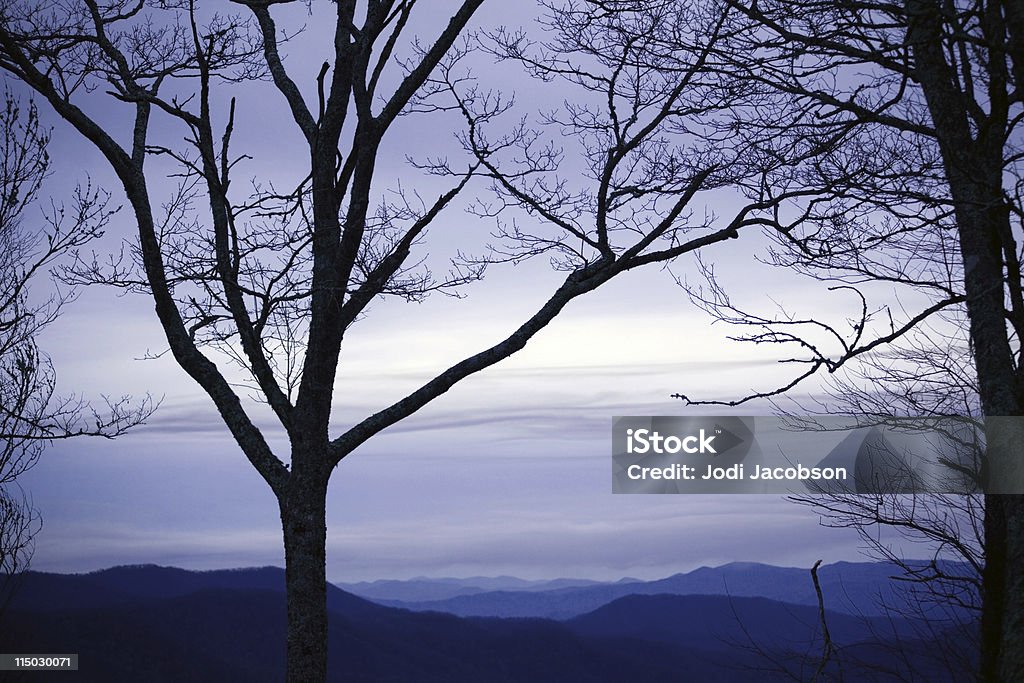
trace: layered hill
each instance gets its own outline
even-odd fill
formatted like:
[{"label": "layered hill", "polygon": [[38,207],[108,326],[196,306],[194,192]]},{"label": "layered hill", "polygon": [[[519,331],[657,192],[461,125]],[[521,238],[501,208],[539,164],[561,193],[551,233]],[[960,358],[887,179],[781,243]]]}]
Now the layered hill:
[{"label": "layered hill", "polygon": [[[333,586],[329,587],[331,680],[382,683],[386,681],[489,682],[587,682],[688,680],[745,681],[783,681],[816,668],[821,652],[820,619],[815,608],[768,599],[722,595],[632,595],[619,598],[587,613],[562,621],[534,618],[466,618],[435,612],[418,612],[378,605]],[[28,573],[22,577],[17,595],[0,617],[0,651],[22,653],[79,653],[81,670],[71,675],[78,681],[281,681],[284,675],[286,619],[283,570],[272,568],[210,572],[144,566],[124,567],[83,575]],[[828,667],[840,666],[849,680],[893,680],[911,673],[925,681],[957,680],[962,674],[936,658],[966,641],[952,624],[907,619],[859,618],[829,611],[825,616],[843,657]],[[32,673],[30,681],[67,681],[68,672]]]},{"label": "layered hill", "polygon": [[[443,599],[412,600],[395,598],[403,593],[388,595],[379,590],[372,594],[361,593],[382,604],[419,611],[440,611],[463,616],[533,617],[566,619],[592,611],[619,598],[631,595],[727,595],[737,597],[762,597],[777,601],[802,605],[817,606],[817,596],[808,570],[755,563],[732,563],[717,567],[705,567],[654,581],[631,580],[587,586],[572,586],[526,592],[517,590],[475,590]],[[841,562],[821,567],[819,574],[825,604],[828,609],[850,615],[883,616],[914,598],[908,594],[912,586],[892,579],[901,571],[890,563],[859,563]]]}]

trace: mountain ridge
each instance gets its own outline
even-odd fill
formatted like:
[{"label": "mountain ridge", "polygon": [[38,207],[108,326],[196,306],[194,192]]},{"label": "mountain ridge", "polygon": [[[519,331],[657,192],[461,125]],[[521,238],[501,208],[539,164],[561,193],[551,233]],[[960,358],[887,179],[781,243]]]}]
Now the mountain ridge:
[{"label": "mountain ridge", "polygon": [[[817,595],[808,569],[743,562],[711,567],[705,566],[652,581],[618,582],[531,592],[513,591],[476,592],[440,600],[415,601],[372,598],[381,604],[418,611],[443,611],[462,616],[533,617],[567,619],[593,610],[618,598],[633,594],[726,595],[745,597],[764,597],[783,602],[805,605],[817,605]],[[883,615],[908,597],[911,586],[892,581],[892,577],[902,573],[896,564],[877,562],[837,562],[821,567],[818,571],[826,606],[834,611],[849,614]]]},{"label": "mountain ridge", "polygon": [[[415,612],[374,604],[331,585],[329,593],[331,680],[376,683],[405,680],[445,683],[544,683],[569,680],[583,683],[676,680],[682,670],[692,679],[742,683],[789,680],[793,671],[766,673],[764,652],[794,670],[813,664],[818,625],[816,610],[768,600],[725,596],[629,596],[574,620],[467,618],[436,612]],[[146,680],[151,683],[226,680],[279,681],[284,673],[286,617],[283,571],[278,568],[201,572],[145,565],[79,575],[33,573],[23,576],[18,597],[1,615],[0,652],[74,652],[81,656],[76,681],[113,683]],[[948,649],[934,646],[935,637],[923,641],[910,629],[876,635],[881,623],[867,622],[860,628],[854,619],[828,611],[825,616],[864,658],[864,672],[909,665],[927,673],[929,681],[958,680],[933,669],[927,654]],[[745,633],[764,637],[765,652],[734,647],[727,638],[738,639]],[[80,589],[92,592],[72,606],[54,603]],[[906,638],[906,651],[895,656],[885,648],[895,637]],[[32,681],[64,681],[64,672],[37,672]],[[778,631],[783,623],[793,643],[780,643],[763,635]],[[845,660],[844,672],[852,676],[861,664]]]}]

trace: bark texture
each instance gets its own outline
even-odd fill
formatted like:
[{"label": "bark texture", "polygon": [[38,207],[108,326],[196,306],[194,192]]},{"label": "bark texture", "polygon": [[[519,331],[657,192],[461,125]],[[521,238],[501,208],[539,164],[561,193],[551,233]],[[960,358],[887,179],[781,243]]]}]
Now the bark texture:
[{"label": "bark texture", "polygon": [[989,124],[971,131],[965,93],[956,87],[957,78],[944,52],[943,15],[939,4],[925,0],[907,0],[908,42],[913,52],[915,69],[929,109],[939,143],[954,207],[964,271],[966,302],[982,408],[987,420],[988,458],[986,464],[985,546],[986,562],[983,579],[981,678],[986,681],[1024,681],[1024,497],[1001,492],[1020,490],[1022,432],[1015,421],[998,418],[1024,415],[1018,374],[1008,329],[1007,301],[1020,286],[1019,274],[1003,259],[1016,252],[1003,193],[1004,144],[1007,131],[1005,74],[998,73],[1005,59],[997,47],[1002,41],[999,3],[990,4],[983,20],[990,50]]}]

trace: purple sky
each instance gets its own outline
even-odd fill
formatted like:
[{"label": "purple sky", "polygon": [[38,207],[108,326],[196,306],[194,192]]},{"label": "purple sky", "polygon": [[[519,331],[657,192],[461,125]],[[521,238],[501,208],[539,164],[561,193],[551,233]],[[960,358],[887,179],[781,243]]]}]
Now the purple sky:
[{"label": "purple sky", "polygon": [[[722,344],[701,314],[692,311],[668,277],[635,283],[642,306],[628,302],[628,288],[580,302],[519,356],[464,383],[419,414],[372,440],[342,463],[332,481],[329,502],[329,577],[341,581],[388,577],[514,574],[531,579],[563,576],[652,578],[701,565],[746,560],[795,565],[859,558],[856,537],[850,532],[820,528],[813,512],[773,496],[627,496],[610,494],[610,419],[617,414],[680,414],[683,405],[667,397],[674,391],[733,395],[780,376],[771,362],[750,357],[749,349]],[[209,402],[169,359],[133,360],[160,346],[159,330],[144,299],[114,299],[108,292],[89,292],[54,325],[46,339],[65,387],[89,387],[89,394],[151,391],[166,398],[148,425],[116,441],[82,440],[57,444],[23,481],[46,518],[34,564],[40,570],[84,571],[121,563],[151,562],[197,568],[283,564],[279,525],[272,495],[235,446]],[[516,284],[487,282],[466,301],[440,300],[400,312],[416,352],[403,351],[394,325],[370,322],[352,342],[336,412],[339,426],[398,395],[459,350],[451,347],[489,339],[511,324],[487,305],[489,286],[498,297]],[[430,328],[431,308],[457,320],[458,335]]]},{"label": "purple sky", "polygon": [[[671,392],[723,399],[774,386],[789,375],[771,357],[725,339],[728,331],[692,308],[668,271],[631,274],[576,302],[519,355],[467,381],[410,419],[374,439],[342,462],[332,481],[329,498],[328,577],[340,581],[417,576],[514,574],[526,578],[660,576],[706,564],[743,560],[798,565],[859,558],[857,538],[852,532],[820,528],[815,513],[772,496],[612,496],[610,472],[610,433],[612,415],[679,414],[686,410]],[[268,489],[234,445],[209,401],[170,359],[134,360],[166,347],[148,300],[94,288],[82,294],[40,341],[55,361],[61,388],[90,396],[152,393],[165,401],[148,425],[116,441],[80,440],[56,444],[22,481],[46,519],[33,564],[39,570],[85,571],[122,563],[160,563],[199,569],[284,563],[276,505]],[[463,301],[439,297],[422,304],[383,303],[354,328],[343,349],[335,415],[337,430],[399,398],[453,362],[503,337],[547,298],[561,276],[541,261],[495,268]],[[843,316],[836,299],[818,295],[793,276],[751,262],[762,242],[743,238],[706,254],[738,298],[769,308],[773,299],[810,314]],[[290,125],[269,136],[261,124],[283,114],[279,100],[254,94],[239,107],[238,146],[254,157],[244,174],[289,173],[298,141]],[[95,151],[55,121],[56,168],[49,190],[64,195],[86,173],[124,200]],[[404,122],[378,166],[382,177],[408,175],[404,154],[425,155],[448,143],[424,120]],[[439,259],[467,240],[484,241],[493,226],[454,208],[431,237],[430,256]],[[290,64],[320,64],[311,33],[289,47]],[[124,210],[97,251],[112,251],[133,226]],[[517,101],[525,114],[549,96],[527,83]],[[484,26],[510,20],[499,6],[479,18]],[[264,414],[270,440],[283,447],[284,439]],[[708,209],[728,211],[728,198],[710,198]],[[672,268],[677,277],[692,273],[692,263],[680,262]],[[744,409],[738,414],[767,414],[764,405]],[[182,132],[164,126],[158,132],[172,140]],[[419,185],[427,196],[437,191],[431,182]]]}]

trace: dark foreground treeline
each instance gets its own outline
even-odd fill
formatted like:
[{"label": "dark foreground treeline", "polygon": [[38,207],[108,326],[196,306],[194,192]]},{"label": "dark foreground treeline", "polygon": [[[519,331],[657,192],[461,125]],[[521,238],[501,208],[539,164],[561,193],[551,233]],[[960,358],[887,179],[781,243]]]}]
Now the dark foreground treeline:
[{"label": "dark foreground treeline", "polygon": [[[823,651],[818,607],[755,597],[719,595],[629,595],[570,619],[461,617],[434,612],[415,612],[376,604],[329,586],[331,680],[358,682],[464,682],[749,681],[812,680]],[[286,629],[283,570],[272,568],[198,573],[159,567],[124,567],[86,575],[27,574],[21,578],[17,593],[0,618],[0,653],[79,653],[79,672],[7,674],[2,680],[47,681],[281,681],[284,675]],[[829,611],[826,616],[831,638],[839,650],[825,667],[826,678],[863,681],[956,681],[968,678],[973,655],[964,652],[970,626],[892,616],[861,616]]]}]

